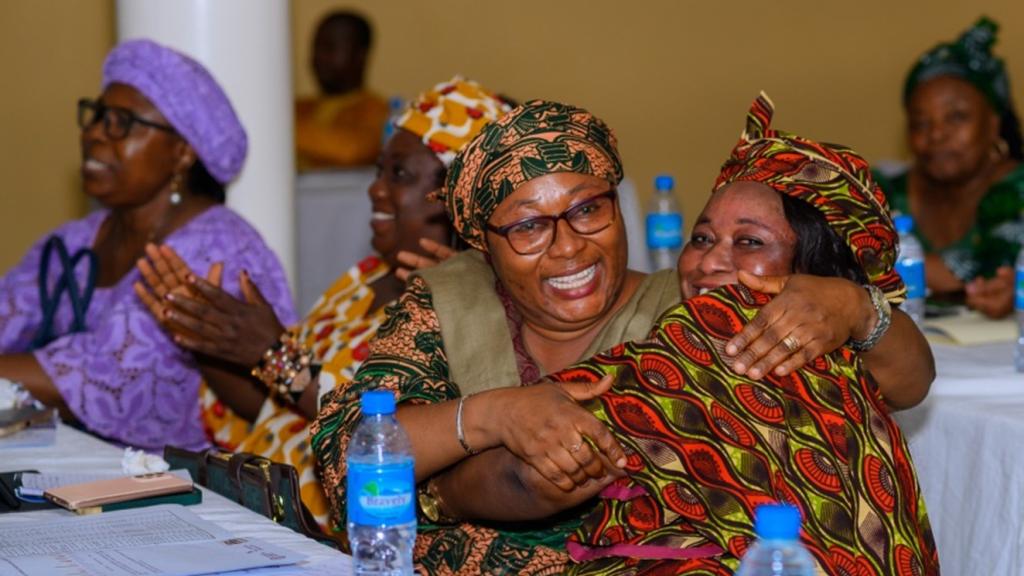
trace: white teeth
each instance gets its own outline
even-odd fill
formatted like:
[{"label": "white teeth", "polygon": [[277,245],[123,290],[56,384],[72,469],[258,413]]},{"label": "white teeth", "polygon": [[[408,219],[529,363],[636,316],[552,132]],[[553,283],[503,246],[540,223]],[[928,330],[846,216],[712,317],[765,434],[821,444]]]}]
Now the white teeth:
[{"label": "white teeth", "polygon": [[554,287],[560,290],[572,290],[584,286],[592,280],[596,273],[597,265],[595,264],[586,269],[572,275],[549,278],[546,281]]},{"label": "white teeth", "polygon": [[395,215],[391,213],[381,212],[376,212],[376,211],[371,214],[371,219],[375,221],[390,221],[395,220]]},{"label": "white teeth", "polygon": [[90,158],[90,159],[85,160],[84,164],[84,168],[88,170],[95,170],[102,169],[106,168],[106,164]]}]

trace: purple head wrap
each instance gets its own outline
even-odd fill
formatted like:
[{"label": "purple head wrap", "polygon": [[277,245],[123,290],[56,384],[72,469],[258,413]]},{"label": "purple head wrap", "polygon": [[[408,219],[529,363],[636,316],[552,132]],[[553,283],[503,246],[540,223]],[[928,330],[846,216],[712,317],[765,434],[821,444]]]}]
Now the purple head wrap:
[{"label": "purple head wrap", "polygon": [[109,53],[103,66],[102,89],[113,83],[119,83],[131,86],[148,98],[182,137],[190,144],[211,175],[223,185],[230,181],[240,172],[246,156],[248,145],[247,136],[227,96],[211,74],[198,62],[176,51],[149,40],[131,40],[120,43]]}]

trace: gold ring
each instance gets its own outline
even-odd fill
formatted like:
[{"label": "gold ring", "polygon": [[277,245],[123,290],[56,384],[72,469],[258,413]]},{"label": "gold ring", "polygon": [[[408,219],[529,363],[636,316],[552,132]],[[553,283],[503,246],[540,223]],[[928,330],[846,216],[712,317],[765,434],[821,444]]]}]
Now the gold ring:
[{"label": "gold ring", "polygon": [[782,344],[789,352],[793,352],[800,348],[800,343],[795,337],[790,334],[790,335],[783,339]]}]

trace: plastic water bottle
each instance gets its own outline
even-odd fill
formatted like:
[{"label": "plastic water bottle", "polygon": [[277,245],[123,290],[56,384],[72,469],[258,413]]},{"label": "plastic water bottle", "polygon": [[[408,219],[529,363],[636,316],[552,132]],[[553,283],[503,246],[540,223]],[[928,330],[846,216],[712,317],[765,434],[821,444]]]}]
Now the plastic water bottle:
[{"label": "plastic water bottle", "polygon": [[674,180],[672,176],[663,174],[655,177],[655,190],[646,220],[646,235],[647,245],[653,270],[672,269],[676,267],[679,254],[683,244],[683,222],[682,213],[673,192]]},{"label": "plastic water bottle", "polygon": [[814,576],[816,564],[811,554],[799,541],[800,521],[800,514],[798,509],[790,505],[763,505],[758,507],[755,514],[755,529],[759,539],[748,549],[742,560],[735,576]]},{"label": "plastic water bottle", "polygon": [[348,474],[347,479],[347,524],[354,574],[362,576],[404,576],[413,574],[413,549],[416,533],[414,462],[408,437],[395,418],[395,396],[389,391],[373,391],[364,393],[361,399],[363,418],[353,434],[347,453]]},{"label": "plastic water bottle", "polygon": [[1024,372],[1024,247],[1022,247],[1018,255],[1015,266],[1015,310],[1018,327],[1018,338],[1015,357],[1015,364],[1017,372]]},{"label": "plastic water bottle", "polygon": [[907,288],[906,301],[899,307],[919,325],[924,319],[926,290],[924,262],[924,251],[922,245],[912,233],[914,222],[912,216],[906,215],[895,216],[894,223],[899,236],[899,251],[896,264],[896,269]]},{"label": "plastic water bottle", "polygon": [[398,96],[394,96],[388,99],[389,112],[387,121],[384,126],[382,136],[382,145],[385,145],[394,133],[398,121],[404,113],[406,108],[404,100]]}]

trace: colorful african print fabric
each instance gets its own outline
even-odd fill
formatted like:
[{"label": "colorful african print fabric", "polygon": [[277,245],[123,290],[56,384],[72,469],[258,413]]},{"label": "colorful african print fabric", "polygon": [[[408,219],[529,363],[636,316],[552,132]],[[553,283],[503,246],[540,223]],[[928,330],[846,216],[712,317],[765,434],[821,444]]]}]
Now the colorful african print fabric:
[{"label": "colorful african print fabric", "polygon": [[535,100],[516,108],[496,122],[490,124],[465,147],[452,164],[440,195],[457,232],[472,247],[486,252],[485,231],[486,223],[498,205],[523,183],[548,174],[569,172],[596,176],[617,185],[622,179],[623,173],[615,136],[606,124],[585,110],[553,102]]},{"label": "colorful african print fabric", "polygon": [[939,76],[953,76],[966,80],[983,94],[1000,116],[1013,109],[1008,77],[1003,60],[992,54],[992,48],[996,42],[998,24],[983,16],[976,24],[967,30],[955,41],[948,43],[941,43],[920,57],[906,78],[903,93],[904,105],[908,102],[914,89],[923,82]]},{"label": "colorful african print fabric", "polygon": [[[319,381],[321,395],[354,377],[356,371],[369,354],[369,342],[384,318],[384,309],[370,310],[375,294],[370,285],[390,272],[387,263],[376,257],[368,257],[339,277],[314,305],[302,323],[294,327],[301,342],[312,350],[317,361],[322,364]],[[328,526],[329,506],[314,468],[314,461],[309,445],[309,422],[289,406],[270,398],[265,401],[256,420],[251,423],[230,411],[204,383],[200,392],[201,414],[208,435],[218,446],[231,451],[248,452],[294,466],[298,470],[302,500],[321,526]]]},{"label": "colorful african print fabric", "polygon": [[891,219],[884,194],[874,181],[867,161],[853,150],[840,145],[819,143],[799,136],[769,128],[775,107],[763,92],[754,102],[748,114],[746,127],[738,143],[723,166],[714,186],[716,191],[733,182],[750,181],[767,185],[780,193],[806,202],[823,213],[828,224],[849,247],[870,281],[883,291],[891,302],[898,303],[904,299],[905,287],[894,267],[898,238]]},{"label": "colorful african print fabric", "polygon": [[[442,335],[442,321],[435,307],[435,298],[443,300],[451,295],[435,294],[426,279],[414,275],[398,303],[387,310],[387,317],[371,344],[371,353],[351,385],[338,387],[324,398],[321,411],[312,429],[314,451],[337,524],[344,524],[346,490],[344,453],[360,417],[358,399],[363,391],[381,389],[396,391],[398,403],[439,403],[458,398],[463,391],[452,379],[451,361],[465,354],[461,348],[478,346],[478,342],[445,341]],[[441,526],[432,524],[421,515],[415,557],[419,569],[430,575],[525,574],[561,574],[570,559],[565,551],[566,538],[578,527],[584,510],[574,510],[562,518],[533,524],[491,525],[465,523]],[[478,389],[533,384],[540,370],[521,341],[520,319],[494,283],[498,297],[493,299],[494,310],[483,310],[479,300],[465,299],[477,303],[462,312],[483,324],[482,332],[498,333],[506,330],[505,344],[487,346],[491,358],[513,357],[518,374],[510,376],[513,382],[494,377]],[[608,338],[612,342],[643,337],[663,311],[679,302],[674,275],[667,273],[648,276],[616,316],[609,321],[598,340]],[[478,288],[478,279],[464,279],[463,285]],[[485,279],[497,282],[488,266]],[[672,299],[655,296],[671,292]],[[451,260],[433,270],[451,265]]]},{"label": "colorful african print fabric", "polygon": [[[937,250],[916,228],[912,231],[927,252],[939,255],[948,268],[965,283],[977,277],[992,277],[1000,266],[1013,266],[1024,240],[1024,165],[1018,165],[1013,171],[990,187],[978,205],[974,224],[962,238],[948,246]],[[892,178],[876,175],[881,186],[888,198],[894,212],[911,214],[908,190],[908,173],[904,172]]]},{"label": "colorful african print fabric", "polygon": [[[450,380],[439,320],[433,309],[431,290],[421,277],[414,276],[398,302],[387,310],[387,317],[371,344],[371,354],[350,385],[343,385],[325,396],[321,411],[312,429],[313,450],[317,457],[324,486],[338,525],[345,524],[346,473],[345,451],[360,417],[358,397],[365,391],[383,389],[396,391],[398,403],[439,403],[460,397],[459,387]],[[419,569],[429,575],[524,574],[558,574],[569,560],[564,548],[565,540],[579,525],[579,517],[558,525],[526,526],[505,529],[464,523],[453,526],[437,526],[421,515],[414,555]]]},{"label": "colorful african print fabric", "polygon": [[420,94],[395,124],[399,128],[405,129],[421,137],[423,143],[431,149],[446,167],[450,166],[459,151],[488,124],[511,110],[511,106],[494,93],[485,89],[475,82],[456,76],[450,80],[438,84],[432,89]]},{"label": "colorful african print fabric", "polygon": [[627,476],[603,491],[601,502],[570,540],[569,551],[578,563],[571,572],[579,574],[732,574],[754,537],[754,509],[759,504],[782,501],[796,505],[802,513],[801,539],[824,572],[831,575],[938,575],[938,560],[924,504],[905,439],[885,407],[878,390],[856,354],[844,347],[783,378],[771,375],[758,382],[733,373],[723,351],[725,345],[771,298],[734,284],[691,299],[662,317],[649,340],[624,344],[556,375],[560,380],[596,380],[607,373],[619,376],[614,388],[590,404],[595,414],[609,426],[627,452]]},{"label": "colorful african print fabric", "polygon": [[389,112],[388,104],[383,98],[369,91],[362,90],[344,95],[304,99],[296,101],[294,135],[298,169],[303,170],[372,165],[380,152],[382,139]]}]

